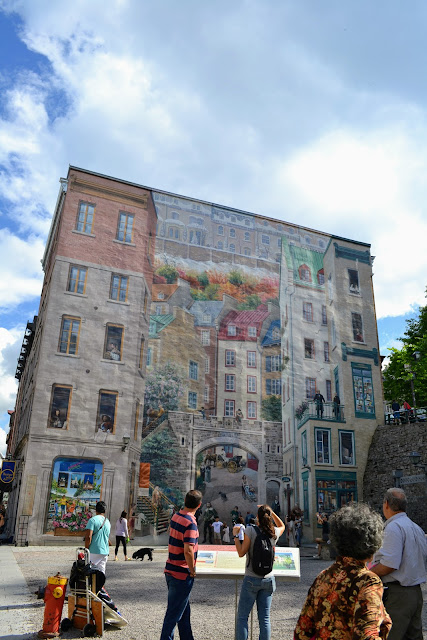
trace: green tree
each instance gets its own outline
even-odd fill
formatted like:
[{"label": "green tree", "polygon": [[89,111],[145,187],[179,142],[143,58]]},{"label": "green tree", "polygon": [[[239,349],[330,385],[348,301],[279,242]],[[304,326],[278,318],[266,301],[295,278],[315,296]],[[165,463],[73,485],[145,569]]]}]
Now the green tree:
[{"label": "green tree", "polygon": [[239,271],[237,270],[233,270],[229,272],[228,277],[228,281],[232,284],[236,286],[239,286],[243,284],[245,280],[243,274]]},{"label": "green tree", "polygon": [[161,276],[163,276],[168,284],[172,284],[175,283],[179,275],[177,270],[174,266],[165,264],[167,265],[163,265],[157,269],[156,273]]},{"label": "green tree", "polygon": [[183,385],[184,373],[179,367],[168,360],[164,365],[148,373],[146,377],[145,396],[144,403],[146,408],[159,409],[160,405],[167,411],[173,411],[179,409],[179,401],[184,392],[184,383]]},{"label": "green tree", "polygon": [[262,400],[261,416],[263,420],[270,421],[281,422],[282,418],[282,412],[281,397],[272,395],[266,399]]},{"label": "green tree", "polygon": [[209,285],[209,280],[208,275],[205,270],[204,272],[203,272],[197,276],[197,279],[201,286],[206,287]]},{"label": "green tree", "polygon": [[150,481],[162,487],[167,486],[167,481],[175,474],[174,463],[179,454],[174,439],[171,434],[168,427],[166,427],[160,431],[152,434],[143,441],[142,446],[140,460],[150,464]]},{"label": "green tree", "polygon": [[258,294],[251,294],[246,297],[245,302],[238,305],[238,309],[241,310],[253,310],[257,308],[261,303],[262,305],[262,301]]},{"label": "green tree", "polygon": [[[411,378],[413,382],[417,406],[427,406],[427,306],[420,307],[417,317],[406,321],[407,326],[404,336],[400,339],[403,343],[401,349],[392,348],[389,362],[383,372],[385,399],[390,402],[395,399],[401,402],[405,400],[412,404]],[[414,358],[418,352],[419,359]]]}]

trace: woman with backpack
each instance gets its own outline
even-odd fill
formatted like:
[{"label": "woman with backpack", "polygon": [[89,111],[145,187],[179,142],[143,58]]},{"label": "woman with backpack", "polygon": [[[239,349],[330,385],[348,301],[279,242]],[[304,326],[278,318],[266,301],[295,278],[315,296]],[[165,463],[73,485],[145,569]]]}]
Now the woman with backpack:
[{"label": "woman with backpack", "polygon": [[272,569],[274,560],[274,547],[285,529],[284,523],[272,510],[268,505],[258,505],[257,524],[245,528],[243,543],[239,542],[239,526],[233,528],[234,541],[239,557],[247,556],[246,568],[239,601],[237,619],[236,640],[248,640],[248,618],[256,600],[260,631],[259,640],[270,640],[271,635],[270,616],[271,600],[276,587]]}]

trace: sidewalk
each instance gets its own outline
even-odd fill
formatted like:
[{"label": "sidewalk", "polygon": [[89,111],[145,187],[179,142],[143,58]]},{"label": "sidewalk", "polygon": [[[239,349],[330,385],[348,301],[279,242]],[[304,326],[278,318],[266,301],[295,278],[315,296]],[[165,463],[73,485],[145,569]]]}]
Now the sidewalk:
[{"label": "sidewalk", "polygon": [[0,607],[1,631],[0,640],[23,640],[34,636],[34,628],[31,611],[42,605],[34,601],[35,596],[30,594],[26,581],[18,564],[15,559],[11,546],[0,545]]}]

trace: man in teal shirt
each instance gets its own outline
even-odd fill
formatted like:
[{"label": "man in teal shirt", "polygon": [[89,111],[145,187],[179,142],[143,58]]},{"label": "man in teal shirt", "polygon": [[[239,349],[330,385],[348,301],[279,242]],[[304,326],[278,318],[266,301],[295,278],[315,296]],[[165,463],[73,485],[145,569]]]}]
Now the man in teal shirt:
[{"label": "man in teal shirt", "polygon": [[103,501],[99,501],[96,505],[96,515],[89,519],[86,526],[85,535],[85,548],[89,549],[90,555],[90,562],[105,574],[106,565],[109,553],[109,549],[110,521],[105,517],[106,506]]}]

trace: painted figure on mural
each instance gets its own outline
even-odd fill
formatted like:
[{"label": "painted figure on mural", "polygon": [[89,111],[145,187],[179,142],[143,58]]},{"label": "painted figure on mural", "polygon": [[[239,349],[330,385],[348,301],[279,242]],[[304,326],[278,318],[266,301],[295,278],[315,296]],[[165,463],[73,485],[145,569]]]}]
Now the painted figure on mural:
[{"label": "painted figure on mural", "polygon": [[63,418],[60,409],[55,409],[52,414],[50,426],[53,428],[60,428],[62,429],[66,423]]},{"label": "painted figure on mural", "polygon": [[338,420],[340,416],[340,399],[337,393],[336,393],[333,399],[333,409],[335,418]]},{"label": "painted figure on mural", "polygon": [[316,412],[317,418],[323,419],[324,406],[325,400],[322,394],[321,394],[318,389],[313,399],[315,403],[316,407]]},{"label": "painted figure on mural", "polygon": [[113,433],[114,429],[114,425],[110,416],[104,413],[101,417],[101,423],[99,429],[101,431],[108,433]]},{"label": "painted figure on mural", "polygon": [[241,425],[243,417],[243,413],[240,408],[239,408],[236,413],[236,422]]},{"label": "painted figure on mural", "polygon": [[117,344],[113,341],[111,341],[108,345],[107,351],[104,355],[105,359],[110,359],[116,361],[120,361],[121,357],[120,356],[120,352],[117,347]]}]

